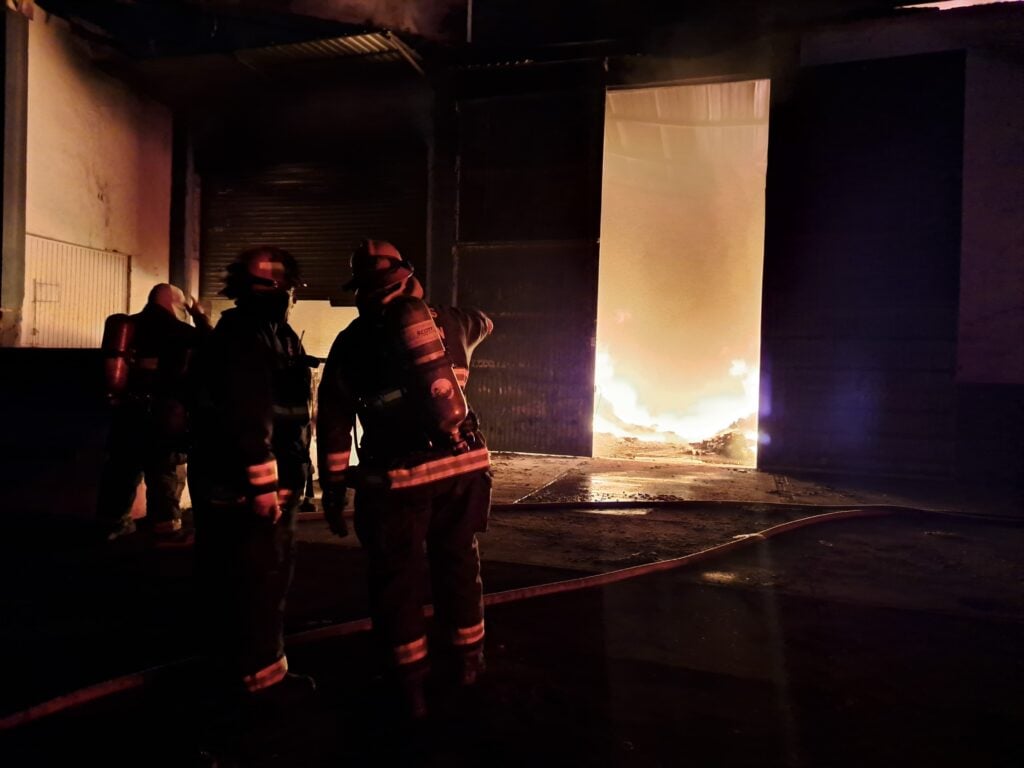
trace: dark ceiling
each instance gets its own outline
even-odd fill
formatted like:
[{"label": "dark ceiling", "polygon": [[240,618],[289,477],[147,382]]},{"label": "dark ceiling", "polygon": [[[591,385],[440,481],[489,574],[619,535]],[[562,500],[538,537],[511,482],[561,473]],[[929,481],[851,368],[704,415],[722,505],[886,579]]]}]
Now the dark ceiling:
[{"label": "dark ceiling", "polygon": [[177,109],[201,111],[230,97],[240,101],[268,90],[405,88],[456,68],[503,66],[510,63],[605,59],[615,65],[616,57],[668,56],[710,57],[744,46],[772,34],[815,24],[898,13],[899,2],[874,0],[623,0],[427,0],[399,3],[383,0],[42,0],[37,7],[67,20],[92,61]]},{"label": "dark ceiling", "polygon": [[120,55],[137,60],[222,53],[243,49],[286,44],[336,36],[358,31],[354,26],[328,20],[285,12],[268,11],[264,2],[215,3],[163,0],[91,0],[87,3],[76,0],[44,0],[37,4],[45,10],[69,21],[80,38],[94,46],[98,54],[105,48],[108,55]]},{"label": "dark ceiling", "polygon": [[701,47],[716,46],[783,27],[881,15],[908,3],[891,0],[676,0],[424,0],[396,4],[385,0],[88,0],[39,0],[38,6],[71,22],[78,34],[95,45],[136,60],[222,53],[384,30],[401,34],[415,49],[428,52],[472,48],[510,50],[627,39],[638,45],[668,37]]}]

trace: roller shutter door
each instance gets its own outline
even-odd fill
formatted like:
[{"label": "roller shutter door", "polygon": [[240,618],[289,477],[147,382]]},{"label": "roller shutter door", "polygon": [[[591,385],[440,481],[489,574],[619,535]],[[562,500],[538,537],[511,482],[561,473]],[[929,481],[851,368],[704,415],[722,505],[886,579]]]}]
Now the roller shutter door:
[{"label": "roller shutter door", "polygon": [[290,250],[299,261],[307,287],[299,291],[299,298],[306,300],[340,298],[350,302],[351,296],[339,290],[349,276],[348,258],[354,244],[366,236],[391,240],[422,274],[425,263],[426,223],[426,163],[424,153],[415,153],[366,164],[305,162],[277,164],[254,169],[207,172],[202,176],[202,241],[200,289],[202,296],[214,296],[220,290],[224,268],[242,250],[257,244],[275,245]]}]

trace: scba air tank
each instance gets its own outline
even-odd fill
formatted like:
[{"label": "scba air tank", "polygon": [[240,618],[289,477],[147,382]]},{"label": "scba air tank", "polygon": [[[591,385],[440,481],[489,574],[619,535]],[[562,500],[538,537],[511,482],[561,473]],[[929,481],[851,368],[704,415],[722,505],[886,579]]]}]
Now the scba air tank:
[{"label": "scba air tank", "polygon": [[109,316],[105,322],[101,346],[104,358],[104,374],[108,397],[116,398],[126,391],[129,377],[131,349],[135,330],[134,323],[129,315],[120,313]]},{"label": "scba air tank", "polygon": [[385,306],[385,321],[405,362],[406,378],[405,389],[412,405],[421,416],[423,425],[441,445],[459,446],[463,441],[458,429],[468,415],[468,407],[465,397],[456,377],[453,366],[429,307],[421,299],[401,299]]}]

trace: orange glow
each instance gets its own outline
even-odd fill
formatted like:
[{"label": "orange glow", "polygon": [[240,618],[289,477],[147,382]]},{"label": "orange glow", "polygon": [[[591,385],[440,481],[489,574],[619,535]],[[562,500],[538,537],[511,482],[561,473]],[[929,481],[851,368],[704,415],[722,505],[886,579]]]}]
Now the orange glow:
[{"label": "orange glow", "polygon": [[[756,415],[757,411],[759,378],[758,368],[738,359],[731,361],[728,374],[736,382],[734,386],[714,395],[693,402],[685,411],[677,413],[653,413],[639,402],[636,388],[627,381],[617,376],[610,355],[606,350],[599,349],[596,360],[596,401],[594,423],[594,431],[619,437],[629,437],[648,442],[682,442],[693,443],[707,440]],[[752,448],[756,448],[757,439],[756,430],[748,430],[743,433]]]},{"label": "orange glow", "polygon": [[609,91],[606,110],[593,432],[606,438],[594,443],[607,456],[686,456],[715,454],[736,462],[753,463],[756,454],[760,345],[760,306],[764,224],[764,194],[767,160],[769,84],[767,80]]}]

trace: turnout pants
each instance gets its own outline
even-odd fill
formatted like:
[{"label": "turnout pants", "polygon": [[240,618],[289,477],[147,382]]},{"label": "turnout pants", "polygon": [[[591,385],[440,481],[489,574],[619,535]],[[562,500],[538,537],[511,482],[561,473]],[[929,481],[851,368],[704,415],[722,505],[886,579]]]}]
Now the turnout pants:
[{"label": "turnout pants", "polygon": [[282,507],[282,516],[276,524],[255,514],[246,502],[212,502],[208,496],[194,498],[196,575],[203,609],[201,630],[208,654],[226,686],[236,686],[240,680],[251,693],[274,684],[284,677],[287,670],[284,648],[283,627],[286,598],[293,577],[295,514],[300,495],[296,492]]},{"label": "turnout pants", "polygon": [[482,588],[477,533],[485,530],[489,514],[492,479],[489,471],[479,471],[414,488],[397,490],[357,489],[355,497],[355,529],[368,555],[370,604],[374,630],[387,662],[400,672],[421,665],[427,660],[427,642],[423,612],[425,569],[429,570],[435,625],[443,643],[462,653],[479,652],[484,636]]},{"label": "turnout pants", "polygon": [[142,408],[122,407],[115,412],[107,445],[107,458],[101,474],[97,510],[99,520],[112,529],[128,523],[139,484],[144,476],[146,483],[146,516],[158,533],[169,533],[181,529],[180,499],[185,485],[185,468],[186,456],[169,436],[152,423],[151,415]]}]

